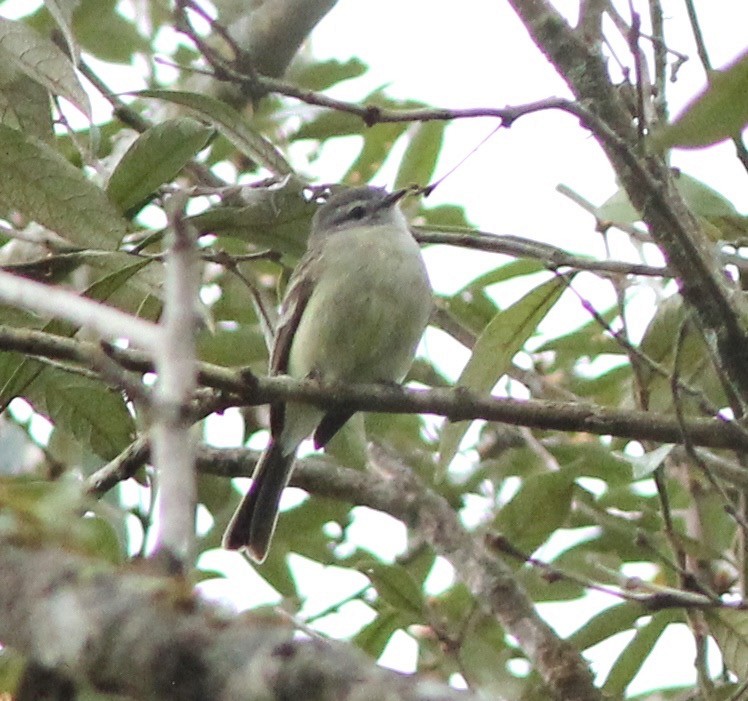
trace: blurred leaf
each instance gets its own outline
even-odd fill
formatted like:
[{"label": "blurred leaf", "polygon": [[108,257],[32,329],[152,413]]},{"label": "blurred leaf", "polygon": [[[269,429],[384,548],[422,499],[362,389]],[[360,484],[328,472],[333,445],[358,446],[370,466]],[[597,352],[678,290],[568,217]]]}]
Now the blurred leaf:
[{"label": "blurred leaf", "polygon": [[709,610],[704,611],[704,615],[711,634],[714,638],[721,652],[725,666],[741,680],[748,678],[748,611],[722,609],[718,609],[713,611]]},{"label": "blurred leaf", "polygon": [[667,626],[677,619],[678,613],[671,611],[661,611],[653,615],[650,621],[638,629],[633,638],[618,657],[608,675],[602,688],[605,693],[615,697],[623,695],[627,687],[638,673],[657,642]]},{"label": "blurred leaf", "polygon": [[23,23],[0,17],[0,51],[4,60],[10,60],[23,72],[53,93],[68,100],[74,105],[87,117],[91,120],[91,108],[88,96],[79,81],[72,63],[66,55],[51,41]]},{"label": "blurred leaf", "polygon": [[199,356],[203,361],[227,367],[248,366],[257,363],[261,364],[263,370],[266,370],[267,359],[268,355],[263,336],[258,326],[251,326],[243,325],[233,329],[219,328],[211,332],[204,330],[198,337],[198,350]]},{"label": "blurred leaf", "polygon": [[314,140],[325,141],[330,138],[361,134],[366,130],[366,126],[359,117],[346,112],[332,110],[322,112],[309,121],[305,122],[294,132],[289,137],[292,141],[299,140]]},{"label": "blurred leaf", "polygon": [[709,86],[690,103],[676,120],[662,131],[653,135],[653,142],[656,147],[665,149],[670,147],[697,148],[706,146],[731,137],[737,137],[748,123],[748,54],[744,53],[723,70],[713,71],[709,76]]},{"label": "blurred leaf", "polygon": [[393,634],[404,626],[401,615],[394,609],[378,614],[375,619],[361,629],[352,639],[353,644],[365,652],[374,659],[379,658]]},{"label": "blurred leaf", "polygon": [[369,69],[358,57],[353,57],[344,62],[334,59],[314,63],[299,67],[291,66],[289,78],[295,84],[314,91],[323,91],[338,83],[363,75]]},{"label": "blurred leaf", "polygon": [[413,617],[414,621],[419,621],[423,617],[424,605],[423,591],[406,569],[399,565],[389,565],[372,561],[360,564],[358,569],[367,576],[375,587],[379,595],[393,607],[396,611]]},{"label": "blurred leaf", "polygon": [[72,243],[93,248],[115,248],[126,232],[125,222],[108,199],[104,191],[89,180],[52,148],[31,136],[27,137],[13,129],[0,125],[0,207],[17,210],[27,217],[68,238]]},{"label": "blurred leaf", "polygon": [[674,444],[663,444],[652,450],[647,452],[640,456],[627,456],[623,453],[622,457],[628,459],[632,466],[633,479],[636,480],[648,477],[661,465],[674,448]]},{"label": "blurred leaf", "polygon": [[16,698],[17,687],[23,673],[26,661],[19,653],[8,647],[4,647],[0,652],[0,690],[9,700]]},{"label": "blurred leaf", "polygon": [[[148,40],[138,32],[135,22],[127,20],[118,9],[118,0],[81,0],[73,16],[73,26],[76,37],[85,50],[104,61],[126,64],[131,62],[136,52],[148,53],[152,50]],[[154,3],[149,9],[152,19],[156,11]]]},{"label": "blurred leaf", "polygon": [[636,621],[644,615],[647,615],[640,604],[629,601],[625,601],[608,608],[595,615],[587,621],[569,637],[568,641],[581,651],[588,649],[617,634],[630,629],[635,625]]},{"label": "blurred leaf", "polygon": [[28,134],[48,143],[53,141],[53,129],[50,98],[47,90],[16,67],[7,61],[3,61],[0,54],[0,123],[6,126]]},{"label": "blurred leaf", "polygon": [[100,381],[51,368],[47,368],[28,389],[25,397],[38,412],[50,418],[53,423],[62,426],[84,445],[89,446],[98,455],[107,460],[114,459],[134,438],[134,423],[120,393],[105,386]]},{"label": "blurred leaf", "polygon": [[429,183],[432,177],[443,145],[446,122],[436,121],[415,123],[408,132],[409,141],[399,167],[393,188],[395,190],[412,185],[424,186]]},{"label": "blurred leaf", "polygon": [[509,673],[505,664],[497,664],[497,661],[506,656],[507,648],[506,637],[503,629],[496,621],[485,615],[476,614],[472,616],[459,648],[460,669],[472,685],[478,685],[485,698],[505,698]]},{"label": "blurred leaf", "polygon": [[498,515],[493,522],[492,527],[501,532],[513,546],[526,553],[530,554],[546,541],[549,536],[564,524],[569,513],[574,484],[574,475],[572,471],[564,470],[559,472],[554,472],[530,476],[524,480],[521,487],[511,500],[501,508]]},{"label": "blurred leaf", "polygon": [[147,130],[139,136],[122,157],[110,177],[106,190],[110,199],[121,212],[125,213],[143,203],[154,190],[164,183],[170,182],[195,155],[206,146],[212,134],[213,130],[190,118],[181,117],[167,120]]},{"label": "blurred leaf", "polygon": [[342,178],[342,182],[358,185],[368,182],[379,172],[397,140],[406,130],[406,125],[402,123],[381,123],[374,125],[363,132],[363,146],[355,160]]},{"label": "blurred leaf", "polygon": [[[680,379],[692,386],[701,389],[709,400],[717,406],[724,406],[725,400],[722,384],[713,366],[710,356],[700,332],[688,319],[689,313],[680,295],[673,295],[659,303],[654,316],[647,327],[641,342],[641,351],[657,363],[669,374],[673,372],[676,351],[679,355]],[[639,373],[639,392],[644,393],[650,410],[670,413],[674,409],[670,376],[662,376],[643,363]],[[680,392],[681,408],[685,414],[700,412],[697,401],[685,392]],[[675,348],[682,324],[687,324],[681,348]]]},{"label": "blurred leaf", "polygon": [[[134,420],[121,394],[90,378],[75,375],[43,364],[33,358],[16,354],[0,353],[5,362],[0,365],[0,402],[5,406],[13,397],[23,394],[36,409],[73,435],[84,445],[106,460],[112,459],[134,439]],[[100,301],[105,301],[149,262],[142,260],[104,276],[86,289],[85,296]],[[63,321],[51,320],[42,329],[48,333],[71,336],[77,328]]]},{"label": "blurred leaf", "polygon": [[572,442],[563,441],[558,444],[549,446],[549,451],[562,467],[573,471],[577,476],[594,477],[604,480],[610,486],[628,485],[632,480],[632,472],[630,463],[626,458],[612,451],[596,437],[586,440],[578,439]]},{"label": "blurred leaf", "polygon": [[204,94],[167,90],[144,90],[134,93],[138,97],[156,98],[184,106],[211,124],[237,148],[244,155],[263,166],[276,176],[284,176],[293,175],[293,170],[277,148],[268,140],[256,131],[244,117],[226,103]]},{"label": "blurred leaf", "polygon": [[91,515],[76,521],[75,530],[76,543],[88,553],[113,564],[122,564],[124,557],[123,548],[117,532],[107,520],[99,516]]},{"label": "blurred leaf", "polygon": [[[447,230],[461,229],[464,230],[470,230],[470,223],[467,218],[464,207],[458,205],[448,204],[427,208],[423,206],[418,214],[419,218],[422,218],[425,224],[424,228],[428,230],[433,228],[439,231],[439,227],[443,227]],[[418,231],[419,226],[410,226],[413,230]]]},{"label": "blurred leaf", "polygon": [[79,50],[71,28],[71,24],[74,11],[79,4],[79,0],[44,0],[44,5],[55,20],[59,29],[65,40],[68,50],[69,55],[73,58],[74,63],[77,65],[79,60]]},{"label": "blurred leaf", "polygon": [[348,521],[351,505],[330,499],[311,497],[297,507],[281,512],[271,548],[267,559],[258,570],[263,577],[285,597],[298,597],[295,583],[287,562],[288,552],[294,552],[324,564],[334,564],[335,558],[331,549],[331,539],[324,531],[324,526],[330,522],[344,523]]},{"label": "blurred leaf", "polygon": [[[456,385],[480,392],[489,392],[506,371],[513,358],[535,331],[540,322],[554,305],[566,288],[563,276],[555,277],[532,290],[512,306],[498,313],[485,328],[477,340],[473,352]],[[470,423],[465,421],[456,423],[448,422],[443,429],[439,449],[440,470],[445,471],[456,453]]]},{"label": "blurred leaf", "polygon": [[[546,341],[537,349],[536,353],[543,353],[547,351],[554,351],[557,357],[553,366],[569,368],[576,364],[580,358],[588,358],[593,359],[602,354],[621,354],[626,353],[620,344],[601,328],[600,324],[596,319],[592,319],[576,329]],[[619,315],[619,308],[612,308],[599,314],[606,323],[611,324]]]},{"label": "blurred leaf", "polygon": [[[707,223],[704,227],[705,233],[713,240],[733,240],[741,235],[743,230],[748,227],[733,204],[725,197],[701,181],[681,171],[674,172],[675,186],[691,210]],[[633,207],[624,189],[620,189],[597,209],[597,217],[614,223],[631,224],[641,221],[642,215]]]}]

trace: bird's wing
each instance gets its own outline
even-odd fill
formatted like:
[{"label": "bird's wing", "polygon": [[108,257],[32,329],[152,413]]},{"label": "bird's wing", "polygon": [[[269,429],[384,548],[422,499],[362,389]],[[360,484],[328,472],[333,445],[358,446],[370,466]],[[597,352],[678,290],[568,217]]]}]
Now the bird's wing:
[{"label": "bird's wing", "polygon": [[[282,304],[280,317],[276,328],[273,346],[270,357],[270,374],[275,375],[287,373],[291,346],[300,321],[316,283],[318,265],[318,258],[307,254],[301,260],[291,276]],[[284,405],[281,401],[271,405],[271,414],[270,419],[272,436],[279,436],[283,428],[284,416]]]}]

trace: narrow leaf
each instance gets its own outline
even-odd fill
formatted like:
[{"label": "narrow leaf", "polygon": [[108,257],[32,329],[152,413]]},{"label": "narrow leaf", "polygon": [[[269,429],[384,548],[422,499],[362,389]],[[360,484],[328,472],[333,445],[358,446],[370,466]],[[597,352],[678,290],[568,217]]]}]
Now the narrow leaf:
[{"label": "narrow leaf", "polygon": [[109,200],[103,190],[89,180],[54,149],[37,139],[0,124],[0,208],[20,212],[26,217],[60,234],[75,244],[93,248],[115,248],[126,232],[126,223]]},{"label": "narrow leaf", "polygon": [[626,601],[610,607],[595,615],[569,637],[568,641],[580,650],[585,650],[617,634],[633,627],[636,622],[642,615],[642,606],[635,602]]},{"label": "narrow leaf", "polygon": [[621,456],[628,459],[632,466],[632,475],[634,480],[642,479],[651,475],[663,462],[674,448],[674,444],[663,444],[657,448],[648,452],[641,456],[629,457],[624,454]]},{"label": "narrow leaf", "polygon": [[206,95],[181,91],[157,90],[144,90],[132,94],[142,97],[160,99],[184,106],[203,119],[210,123],[240,151],[249,158],[259,163],[277,176],[293,175],[293,169],[274,145],[254,129],[241,114],[225,103]]},{"label": "narrow leaf", "polygon": [[73,65],[68,56],[51,41],[21,22],[0,18],[0,49],[24,72],[45,87],[51,92],[66,99],[76,106],[85,115],[91,120],[91,109],[88,97],[77,76]]},{"label": "narrow leaf", "polygon": [[627,687],[638,673],[657,642],[667,626],[676,620],[678,613],[671,611],[662,611],[653,615],[650,621],[637,630],[634,636],[625,648],[612,667],[603,686],[605,694],[617,698],[623,695]]},{"label": "narrow leaf", "polygon": [[[458,379],[457,386],[480,392],[489,392],[507,370],[513,358],[531,336],[540,322],[554,305],[566,288],[563,277],[555,277],[530,292],[512,306],[498,313],[485,328],[477,340],[472,355]],[[439,449],[441,470],[445,472],[469,426],[467,421],[454,423],[448,422],[443,429]]]},{"label": "narrow leaf", "polygon": [[79,4],[79,0],[44,0],[45,5],[50,14],[55,20],[66,42],[70,56],[72,56],[76,66],[79,60],[79,49],[75,40],[71,27],[72,23],[73,13]]},{"label": "narrow leaf", "polygon": [[174,178],[191,158],[206,146],[214,130],[191,118],[181,117],[164,121],[141,134],[122,157],[111,175],[106,190],[110,199],[123,214],[143,203],[156,188]]},{"label": "narrow leaf", "polygon": [[443,143],[446,122],[434,121],[419,123],[414,126],[414,130],[411,135],[395,180],[395,190],[410,185],[426,185],[432,178]]},{"label": "narrow leaf", "polygon": [[725,139],[738,136],[748,123],[748,53],[744,53],[723,70],[713,72],[710,76],[709,86],[696,97],[673,123],[654,138],[655,144],[661,148],[677,147],[690,148],[704,147]]}]

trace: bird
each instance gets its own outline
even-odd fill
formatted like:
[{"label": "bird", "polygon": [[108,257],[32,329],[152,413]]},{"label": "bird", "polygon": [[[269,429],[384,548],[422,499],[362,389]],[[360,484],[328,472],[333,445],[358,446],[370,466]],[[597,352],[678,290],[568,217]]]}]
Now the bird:
[{"label": "bird", "polygon": [[[269,375],[285,374],[297,379],[314,379],[322,385],[401,382],[410,368],[433,308],[433,295],[424,260],[398,203],[409,190],[390,191],[365,185],[334,192],[313,215],[306,251],[291,275],[282,303],[269,361]],[[290,478],[299,443],[312,435],[316,450],[324,447],[355,412],[339,408],[327,410],[301,401],[275,402],[270,406],[270,439],[254,470],[251,486],[233,515],[223,537],[223,546],[230,550],[244,550],[258,563],[265,561],[276,524],[281,495]]]}]

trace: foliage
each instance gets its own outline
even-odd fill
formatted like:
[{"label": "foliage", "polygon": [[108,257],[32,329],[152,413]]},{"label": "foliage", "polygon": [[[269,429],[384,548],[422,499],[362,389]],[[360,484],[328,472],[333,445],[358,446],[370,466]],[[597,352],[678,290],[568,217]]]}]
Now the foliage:
[{"label": "foliage", "polygon": [[[540,400],[561,414],[571,406],[590,418],[569,420],[566,430],[447,420],[395,413],[367,414],[365,435],[396,452],[428,492],[462,513],[468,537],[502,559],[519,588],[535,603],[566,603],[579,621],[568,642],[580,654],[623,633],[629,636],[600,687],[613,697],[623,696],[664,633],[687,622],[701,651],[706,630],[723,652],[727,673],[714,681],[702,666],[702,688],[734,689],[732,676],[745,677],[748,633],[744,615],[724,602],[744,596],[733,580],[744,579],[744,496],[743,457],[739,451],[698,449],[691,441],[663,445],[623,428],[615,435],[596,435],[595,412],[649,412],[675,424],[740,406],[710,343],[666,276],[614,275],[620,306],[602,310],[592,298],[588,322],[548,334],[543,322],[574,298],[575,266],[560,271],[550,246],[523,260],[502,260],[452,295],[439,295],[432,324],[470,355],[459,377],[450,377],[436,340],[414,366],[409,379],[436,387],[450,387],[469,404],[471,392]],[[393,186],[427,185],[438,175],[447,119],[380,121],[381,113],[429,110],[422,102],[394,99],[385,88],[357,96],[356,104],[370,107],[371,124],[335,100],[322,109],[318,94],[367,74],[361,60],[319,62],[303,53],[285,76],[315,109],[300,111],[296,98],[246,79],[246,105],[228,104],[219,90],[204,90],[188,68],[148,74],[146,88],[121,95],[91,59],[118,64],[134,74],[139,61],[154,67],[159,32],[175,33],[175,17],[163,1],[137,5],[147,17],[131,18],[116,1],[49,2],[20,19],[0,19],[0,257],[6,270],[64,287],[143,319],[158,320],[163,304],[164,237],[169,198],[176,191],[189,193],[188,220],[201,235],[203,301],[198,342],[201,362],[266,373],[265,324],[254,301],[272,299],[301,254],[314,207],[315,159],[323,148],[349,136],[356,153],[339,167],[339,181],[352,186],[394,172]],[[138,552],[153,529],[151,468],[135,473],[143,497],[135,507],[125,491],[113,490],[96,501],[86,490],[87,481],[147,431],[150,415],[137,391],[147,371],[117,363],[104,352],[95,364],[34,347],[0,344],[0,394],[5,411],[0,429],[0,462],[0,535],[33,545],[42,538],[118,565]],[[388,558],[349,544],[358,504],[332,497],[321,488],[282,514],[269,559],[256,570],[282,597],[286,614],[298,615],[308,595],[291,554],[354,573],[365,583],[353,596],[343,597],[306,625],[324,630],[325,618],[358,605],[367,612],[349,641],[377,659],[396,635],[404,632],[418,649],[416,670],[448,683],[458,674],[472,689],[516,699],[549,698],[543,670],[517,671],[528,647],[464,580],[474,573],[453,571],[436,591],[428,580],[447,560],[411,519],[407,552]],[[656,147],[704,144],[737,134],[746,123],[745,58],[711,81],[711,88],[671,128],[655,132]],[[746,223],[729,201],[693,177],[682,175],[676,187],[702,226],[704,248],[741,239]],[[217,547],[240,492],[203,465],[197,498],[212,524],[198,539],[196,557]],[[420,231],[454,232],[454,246],[470,247],[470,221],[460,205],[431,208],[415,197],[405,207]],[[1,320],[16,341],[31,330],[83,344],[92,340],[89,330],[8,305]],[[641,239],[645,217],[623,189],[595,211],[600,228],[615,227]],[[363,429],[353,421],[327,451],[329,463],[359,471],[367,461]],[[659,297],[643,339],[628,337],[629,306],[647,280]],[[242,406],[244,445],[256,445],[267,425],[265,414],[235,395],[219,407]],[[24,662],[6,647],[0,655],[0,692],[14,692]],[[182,67],[197,61],[200,47],[190,41],[175,46],[168,60]],[[585,606],[590,589],[612,591],[607,608],[591,616]],[[590,257],[577,257],[604,285],[611,276]],[[106,118],[90,122],[92,106],[108,105]],[[229,473],[247,476],[247,459],[239,459]],[[665,698],[676,691],[655,689],[641,698]],[[39,416],[50,422],[51,435],[39,435]],[[235,576],[235,572],[205,572],[203,578]]]}]

